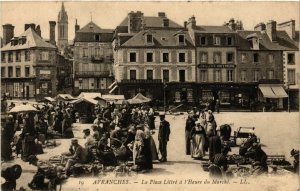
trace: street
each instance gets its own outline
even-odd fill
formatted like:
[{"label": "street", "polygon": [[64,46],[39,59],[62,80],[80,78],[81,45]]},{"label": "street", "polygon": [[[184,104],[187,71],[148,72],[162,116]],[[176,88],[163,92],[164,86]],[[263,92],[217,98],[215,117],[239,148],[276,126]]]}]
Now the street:
[{"label": "street", "polygon": [[[238,178],[234,178],[227,181],[222,181],[210,179],[207,172],[204,172],[198,160],[194,160],[189,156],[185,155],[184,130],[185,122],[187,114],[175,116],[167,115],[166,120],[170,122],[171,126],[171,133],[170,140],[168,144],[168,162],[164,163],[154,162],[154,168],[151,172],[119,178],[128,182],[124,184],[107,184],[100,181],[96,182],[94,180],[111,180],[116,178],[112,175],[96,178],[78,178],[70,177],[62,186],[62,190],[96,190],[97,187],[100,190],[116,189],[117,188],[124,190],[141,190],[141,188],[148,190],[155,190],[159,188],[159,190],[188,190],[197,188],[197,190],[206,190],[210,189],[219,190],[268,190],[272,191],[281,190],[296,190],[298,187],[298,177],[292,174],[282,175],[274,175],[262,176],[255,178],[249,178],[245,180]],[[255,127],[255,133],[260,139],[263,149],[268,155],[273,154],[284,154],[287,160],[292,163],[292,159],[290,156],[290,152],[293,148],[297,149],[300,142],[299,131],[299,112],[289,113],[285,112],[269,113],[254,113],[246,112],[242,113],[234,112],[214,114],[218,125],[226,124],[232,124],[232,131],[236,130],[239,126]],[[31,181],[37,167],[29,165],[18,158],[12,162],[19,163],[23,169],[23,173],[20,179],[17,180],[17,188],[23,187],[28,189],[27,184]],[[70,140],[65,140],[61,139],[57,141],[62,144],[53,149],[44,149],[45,153],[37,156],[41,160],[45,160],[52,156],[68,151]],[[89,124],[74,124],[74,131],[75,137],[80,139],[79,143],[83,143],[83,138],[82,130],[89,127]],[[157,137],[157,130],[155,131],[154,138],[158,148]],[[159,119],[157,116],[156,121],[156,127],[158,129]],[[228,154],[234,153],[238,150],[233,148],[233,152]]]}]

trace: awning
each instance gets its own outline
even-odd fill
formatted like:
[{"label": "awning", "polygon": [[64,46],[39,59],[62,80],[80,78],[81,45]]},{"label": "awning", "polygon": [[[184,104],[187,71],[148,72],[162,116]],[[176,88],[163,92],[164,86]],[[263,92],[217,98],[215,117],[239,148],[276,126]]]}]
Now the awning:
[{"label": "awning", "polygon": [[284,98],[289,96],[287,94],[281,85],[279,84],[260,84],[259,86],[259,90],[260,89],[262,93],[265,98]]}]

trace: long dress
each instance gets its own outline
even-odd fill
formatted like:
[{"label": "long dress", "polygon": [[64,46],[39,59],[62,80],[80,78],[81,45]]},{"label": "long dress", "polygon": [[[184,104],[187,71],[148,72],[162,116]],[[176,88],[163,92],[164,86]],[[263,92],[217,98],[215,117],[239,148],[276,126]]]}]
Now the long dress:
[{"label": "long dress", "polygon": [[191,145],[191,157],[196,159],[200,159],[200,158],[204,157],[205,153],[205,148],[204,150],[205,142],[205,131],[203,127],[201,126],[195,126],[192,131],[191,134],[192,134]]},{"label": "long dress", "polygon": [[144,141],[143,141],[145,137],[144,131],[143,131],[139,129],[136,132],[134,144],[133,149],[133,160],[134,164],[136,164],[136,160],[138,153],[141,153],[142,148],[143,150],[144,145]]}]

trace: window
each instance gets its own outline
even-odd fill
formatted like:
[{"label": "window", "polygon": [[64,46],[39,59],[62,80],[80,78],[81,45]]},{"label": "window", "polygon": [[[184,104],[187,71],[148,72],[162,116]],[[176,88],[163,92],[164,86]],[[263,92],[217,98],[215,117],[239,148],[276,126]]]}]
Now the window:
[{"label": "window", "polygon": [[274,55],[273,54],[269,54],[268,57],[269,63],[273,63],[274,61]]},{"label": "window", "polygon": [[13,77],[13,67],[8,67],[8,77]]},{"label": "window", "polygon": [[42,51],[40,55],[40,60],[46,60],[44,61],[49,60],[49,52],[45,51]]},{"label": "window", "polygon": [[179,70],[179,81],[181,82],[185,82],[185,70]]},{"label": "window", "polygon": [[214,45],[220,45],[221,43],[221,38],[219,36],[215,36],[214,39]]},{"label": "window", "polygon": [[208,61],[208,53],[204,52],[201,52],[200,55],[200,62],[203,63],[207,63]]},{"label": "window", "polygon": [[260,72],[257,70],[255,70],[253,76],[253,80],[254,82],[258,82],[260,79]]},{"label": "window", "polygon": [[246,82],[247,78],[246,80],[246,70],[242,70],[241,73],[241,82]]},{"label": "window", "polygon": [[272,70],[268,70],[267,73],[267,79],[274,79],[274,71]]},{"label": "window", "polygon": [[100,57],[100,48],[95,48],[95,52],[94,56],[96,57]]},{"label": "window", "polygon": [[227,53],[227,63],[233,63],[234,55],[233,53]]},{"label": "window", "polygon": [[21,77],[21,68],[20,67],[16,67],[16,77]]},{"label": "window", "polygon": [[95,41],[100,41],[101,38],[99,34],[96,34],[95,37]]},{"label": "window", "polygon": [[227,37],[227,45],[231,46],[232,44],[233,46],[233,37]]},{"label": "window", "polygon": [[259,61],[259,54],[258,53],[254,53],[253,56],[253,61],[254,63],[258,63]]},{"label": "window", "polygon": [[295,54],[293,53],[288,53],[287,56],[288,58],[288,62],[287,63],[291,65],[294,65],[295,63]]},{"label": "window", "polygon": [[221,70],[215,70],[215,82],[221,82]]},{"label": "window", "polygon": [[153,53],[147,53],[146,56],[147,62],[153,62]]},{"label": "window", "polygon": [[130,55],[130,62],[136,62],[136,53],[135,52],[131,52]]},{"label": "window", "polygon": [[1,77],[5,77],[6,76],[5,73],[5,67],[1,67]]},{"label": "window", "polygon": [[218,64],[221,63],[221,53],[214,53],[214,63]]},{"label": "window", "polygon": [[295,84],[295,69],[288,69],[288,83],[292,85]]},{"label": "window", "polygon": [[168,82],[169,82],[169,70],[163,70],[163,81]]},{"label": "window", "polygon": [[30,75],[30,68],[31,67],[27,66],[25,68],[25,77],[29,77]]},{"label": "window", "polygon": [[130,80],[136,80],[136,70],[130,70]]},{"label": "window", "polygon": [[153,42],[153,36],[151,34],[147,34],[149,35],[146,35],[147,41],[148,44],[152,44]]},{"label": "window", "polygon": [[227,82],[233,82],[233,70],[227,70]]},{"label": "window", "polygon": [[88,48],[83,48],[83,57],[88,57]]},{"label": "window", "polygon": [[184,44],[185,43],[185,39],[184,35],[180,35],[178,36],[179,44]]},{"label": "window", "polygon": [[185,62],[185,53],[179,53],[179,62]]},{"label": "window", "polygon": [[20,62],[21,60],[21,51],[16,51],[16,62]]},{"label": "window", "polygon": [[29,50],[25,50],[25,61],[30,61],[31,54]]},{"label": "window", "polygon": [[1,62],[6,62],[6,56],[5,58],[6,54],[7,53],[3,52],[1,54]]},{"label": "window", "polygon": [[147,70],[146,74],[147,74],[146,78],[148,79],[146,80],[153,80],[153,70]]},{"label": "window", "polygon": [[9,52],[8,55],[8,62],[13,62],[13,52]]},{"label": "window", "polygon": [[206,37],[200,37],[200,45],[206,45]]},{"label": "window", "polygon": [[169,62],[169,53],[163,53],[163,62]]},{"label": "window", "polygon": [[247,58],[245,53],[242,53],[241,56],[241,62],[244,63],[246,62]]},{"label": "window", "polygon": [[207,82],[208,78],[208,74],[207,70],[201,70],[200,73],[200,82]]}]

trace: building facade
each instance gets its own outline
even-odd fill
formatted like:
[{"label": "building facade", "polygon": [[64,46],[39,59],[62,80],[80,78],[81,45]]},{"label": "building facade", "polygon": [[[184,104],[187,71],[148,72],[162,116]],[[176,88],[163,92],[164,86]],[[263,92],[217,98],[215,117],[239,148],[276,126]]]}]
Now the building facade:
[{"label": "building facade", "polygon": [[[56,95],[56,58],[57,48],[51,44],[44,41],[39,34],[38,35],[34,24],[29,25],[25,25],[25,32],[19,36],[15,36],[11,39],[5,39],[6,44],[1,49],[1,92],[6,94],[8,97],[18,99],[41,99],[46,96],[52,96]],[[6,34],[2,36],[10,37],[12,34]],[[5,30],[2,32],[13,32]]]},{"label": "building facade", "polygon": [[286,46],[290,47],[290,49],[288,50],[283,51],[283,77],[285,88],[288,94],[289,98],[288,100],[285,100],[285,104],[286,108],[290,106],[290,109],[294,109],[299,110],[299,91],[300,85],[299,87],[300,81],[300,64],[299,41],[299,31],[295,31],[295,20],[291,20],[281,23],[280,22],[277,26],[279,31],[280,37],[286,41],[287,41]]},{"label": "building facade", "polygon": [[124,94],[126,99],[134,97],[138,93],[142,93],[143,95],[155,100],[164,100],[164,92],[167,103],[185,102],[194,103],[194,98],[193,84],[195,81],[195,53],[193,43],[187,29],[171,20],[166,17],[165,13],[160,13],[155,17],[144,16],[143,13],[139,12],[131,12],[116,29],[113,43],[114,51],[114,70],[115,78],[119,88],[119,94]]},{"label": "building facade", "polygon": [[58,15],[57,25],[58,33],[57,46],[60,52],[64,51],[64,50],[68,45],[68,17],[67,13],[65,9],[64,2],[62,2],[61,10],[60,11]]},{"label": "building facade", "polygon": [[238,106],[238,97],[241,89],[239,84],[237,84],[236,70],[237,62],[237,51],[238,43],[236,31],[227,26],[208,26],[196,25],[196,21],[195,17],[191,17],[186,24],[189,31],[193,36],[194,43],[196,48],[196,82],[195,89],[197,96],[197,102],[203,105],[209,102],[213,102],[218,99],[223,107]]},{"label": "building facade", "polygon": [[76,29],[76,35],[74,41],[74,60],[73,64],[74,86],[74,93],[78,94],[83,91],[91,91],[104,93],[108,93],[109,89],[108,87],[112,84],[113,80],[113,67],[112,69],[113,61],[113,53],[112,46],[113,30],[107,29],[103,29],[98,26],[95,23],[91,22],[79,30],[79,25],[76,24],[75,31]]}]

